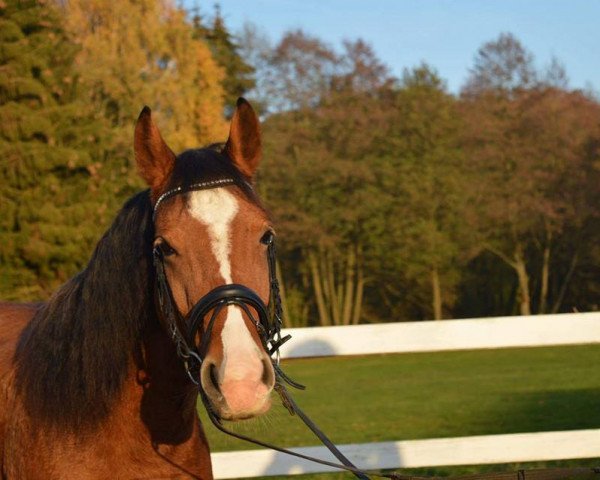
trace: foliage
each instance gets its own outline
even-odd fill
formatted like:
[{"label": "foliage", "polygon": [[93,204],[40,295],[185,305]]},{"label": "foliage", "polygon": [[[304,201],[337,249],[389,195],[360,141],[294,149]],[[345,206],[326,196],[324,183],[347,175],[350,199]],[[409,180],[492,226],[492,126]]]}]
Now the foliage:
[{"label": "foliage", "polygon": [[495,40],[487,42],[479,49],[475,58],[474,67],[470,72],[470,76],[463,90],[472,94],[495,91],[508,96],[513,92],[531,87],[536,83],[537,74],[533,65],[533,55],[527,51],[516,37],[510,33],[503,33]]},{"label": "foliage", "polygon": [[67,24],[81,50],[78,60],[78,70],[90,93],[87,100],[97,106],[102,114],[112,122],[118,150],[124,152],[131,147],[131,126],[142,107],[147,103],[157,112],[162,132],[176,151],[193,146],[224,140],[227,130],[222,114],[224,94],[222,84],[223,72],[214,59],[207,44],[200,39],[195,39],[192,26],[187,22],[185,12],[172,6],[172,2],[148,0],[97,0],[93,1],[73,0],[66,4]]},{"label": "foliage", "polygon": [[[591,240],[597,233],[597,172],[600,107],[594,99],[565,87],[566,73],[555,59],[546,74],[535,69],[532,55],[509,33],[481,47],[473,69],[460,98],[448,94],[436,72],[426,64],[406,71],[402,81],[394,81],[360,40],[340,53],[300,30],[285,34],[279,44],[260,57],[270,65],[257,71],[281,83],[271,91],[278,101],[269,108],[282,111],[270,116],[265,125],[267,164],[261,186],[273,206],[285,241],[283,268],[288,281],[310,301],[312,314],[321,324],[340,322],[341,305],[347,304],[346,292],[352,292],[352,305],[358,297],[361,321],[541,312],[571,310],[574,300],[580,309],[597,309],[595,297],[578,294],[581,288],[590,293],[599,287],[592,278],[599,265]],[[360,252],[352,270],[347,270],[349,251]]]},{"label": "foliage", "polygon": [[3,299],[42,299],[85,265],[93,246],[122,202],[142,185],[135,173],[131,150],[132,128],[139,111],[147,103],[157,110],[166,137],[175,150],[223,140],[227,129],[223,115],[223,73],[203,40],[193,39],[193,26],[187,22],[184,12],[165,2],[122,0],[116,1],[74,1],[57,4],[51,1],[11,1],[0,3],[0,68],[2,72],[0,83],[0,126],[1,174],[3,179],[0,260],[3,271],[0,290]]},{"label": "foliage", "polygon": [[564,66],[554,57],[545,69],[537,68],[533,56],[512,33],[503,33],[480,47],[460,95],[451,95],[433,67],[421,63],[396,80],[366,41],[353,38],[336,47],[300,29],[287,32],[274,44],[252,24],[232,35],[218,6],[208,20],[194,10],[190,15],[167,0],[96,0],[92,1],[0,0],[0,173],[2,177],[0,235],[1,296],[10,299],[42,298],[84,265],[92,247],[124,199],[143,186],[134,171],[131,152],[132,125],[143,104],[151,105],[169,144],[177,150],[223,140],[227,129],[226,117],[239,94],[249,95],[263,114],[264,158],[257,185],[277,224],[284,307],[294,326],[338,324],[598,309],[600,287],[600,103],[592,95],[570,89]]},{"label": "foliage", "polygon": [[0,288],[4,298],[33,298],[47,295],[55,286],[84,265],[98,234],[97,226],[107,205],[98,195],[98,185],[96,156],[105,140],[103,128],[88,104],[82,101],[82,85],[73,64],[78,49],[68,38],[62,26],[58,9],[40,0],[23,1],[10,1],[0,4],[0,34],[2,45],[0,54],[0,159],[2,218],[0,222],[0,261],[3,273]]},{"label": "foliage", "polygon": [[[488,43],[480,53],[491,50],[515,71],[528,70],[528,75],[510,75],[503,68],[498,74],[493,63],[474,71],[463,92],[463,116],[468,124],[464,140],[479,179],[474,196],[480,200],[478,214],[482,245],[495,254],[515,271],[517,277],[519,312],[526,315],[536,310],[540,313],[547,311],[552,263],[551,253],[557,249],[559,237],[568,227],[574,237],[596,208],[584,199],[591,192],[586,173],[597,152],[590,156],[589,148],[598,138],[599,105],[579,92],[571,92],[543,83],[532,86],[530,78],[538,76],[531,68],[531,57],[512,36],[508,45],[506,36],[501,36],[498,41]],[[539,262],[539,293],[532,292],[532,264]],[[509,90],[502,78],[512,78]],[[538,301],[535,310],[532,304],[535,295]],[[490,84],[490,80],[497,77],[499,82]],[[523,83],[514,83],[515,76]]]},{"label": "foliage", "polygon": [[448,94],[436,72],[425,64],[405,73],[394,104],[397,114],[387,138],[389,151],[396,154],[384,157],[381,167],[388,182],[385,189],[392,201],[390,209],[394,222],[388,222],[385,249],[400,253],[390,259],[397,270],[431,291],[431,309],[424,309],[423,314],[429,318],[442,319],[444,303],[452,307],[455,286],[459,278],[459,268],[467,256],[472,244],[468,232],[467,213],[469,176],[459,143],[461,128],[456,101]]},{"label": "foliage", "polygon": [[228,119],[232,116],[238,98],[244,95],[255,86],[254,69],[240,54],[240,47],[237,41],[228,29],[222,16],[219,4],[215,4],[215,11],[209,26],[203,24],[202,18],[197,10],[193,16],[194,36],[205,41],[208,45],[216,62],[224,69],[225,75],[222,84],[225,95],[224,99]]}]

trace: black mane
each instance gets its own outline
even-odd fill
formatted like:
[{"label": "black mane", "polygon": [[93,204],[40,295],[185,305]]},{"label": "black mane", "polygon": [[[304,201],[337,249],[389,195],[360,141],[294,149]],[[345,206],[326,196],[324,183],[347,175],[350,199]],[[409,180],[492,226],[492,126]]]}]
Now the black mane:
[{"label": "black mane", "polygon": [[[145,327],[158,322],[154,304],[154,273],[151,258],[154,229],[150,196],[148,190],[133,196],[124,206],[109,229],[98,243],[87,267],[61,287],[33,318],[20,337],[15,355],[16,369],[16,384],[29,412],[51,424],[74,429],[96,424],[107,416],[123,386],[134,351],[139,344]],[[187,151],[178,156],[167,189],[180,186],[184,188],[197,182],[232,177],[236,185],[250,198],[258,202],[250,186],[228,158],[217,148],[209,148]]]},{"label": "black mane", "polygon": [[153,234],[149,193],[145,191],[136,195],[128,201],[97,245],[88,266],[59,289],[42,309],[36,314],[19,339],[15,356],[17,387],[23,396],[27,409],[53,424],[77,427],[95,423],[106,416],[126,377],[132,350],[140,336],[145,322],[156,318],[152,304],[152,284],[151,249]]}]

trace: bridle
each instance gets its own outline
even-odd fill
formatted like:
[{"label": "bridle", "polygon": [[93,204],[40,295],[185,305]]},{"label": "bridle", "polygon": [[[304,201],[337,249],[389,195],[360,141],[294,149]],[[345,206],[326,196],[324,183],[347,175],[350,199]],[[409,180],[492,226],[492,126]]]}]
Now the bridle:
[{"label": "bridle", "polygon": [[[315,424],[300,409],[287,390],[285,384],[300,389],[306,388],[288,377],[281,369],[279,363],[279,348],[290,339],[291,335],[281,336],[281,330],[283,321],[279,283],[276,274],[276,255],[274,239],[271,235],[267,245],[267,255],[269,274],[269,305],[265,304],[256,292],[241,284],[227,284],[214,288],[201,298],[184,318],[176,307],[171,289],[165,272],[164,255],[159,247],[155,247],[152,254],[155,271],[158,308],[166,321],[170,336],[175,344],[177,353],[190,379],[197,387],[210,419],[216,428],[229,435],[261,446],[332,467],[348,470],[361,480],[368,480],[367,473],[355,467],[335,446]],[[223,424],[212,408],[205,392],[197,378],[211,338],[214,323],[222,309],[232,305],[241,308],[253,323],[260,337],[263,347],[270,357],[275,373],[275,384],[274,389],[280,396],[284,405],[292,415],[297,415],[338,459],[343,465],[311,457],[266,443],[229,430]],[[162,194],[155,203],[153,213],[153,220],[155,220],[158,207],[168,198],[193,191],[222,187],[237,184],[232,177],[192,184],[186,187],[177,187]],[[376,476],[394,479],[402,478],[395,474],[368,474]],[[201,339],[200,344],[195,344],[199,331]],[[204,328],[206,317],[210,319]]]},{"label": "bridle", "polygon": [[[269,304],[265,305],[257,293],[242,284],[228,284],[216,287],[205,295],[193,306],[184,319],[176,307],[171,289],[164,269],[164,256],[160,248],[153,248],[153,262],[156,274],[158,305],[168,325],[169,332],[177,348],[177,354],[182,360],[192,382],[199,385],[194,375],[201,365],[209,344],[214,323],[222,309],[231,305],[239,306],[254,323],[264,348],[275,366],[279,366],[279,349],[291,336],[281,337],[282,319],[282,311],[279,284],[276,274],[276,256],[274,240],[272,236],[267,243],[267,255],[269,274]],[[232,177],[194,184],[188,187],[178,187],[161,194],[154,207],[153,218],[155,220],[157,209],[162,202],[173,196],[193,191],[211,189],[236,184]],[[203,321],[211,311],[213,312],[205,330]],[[194,344],[200,330],[202,341],[200,345]],[[297,387],[301,386],[291,381],[287,383]]]}]

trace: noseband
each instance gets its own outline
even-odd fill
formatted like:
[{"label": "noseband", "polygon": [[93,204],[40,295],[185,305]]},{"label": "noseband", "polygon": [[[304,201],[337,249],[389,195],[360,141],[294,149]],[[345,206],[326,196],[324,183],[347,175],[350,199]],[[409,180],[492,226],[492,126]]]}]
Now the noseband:
[{"label": "noseband", "polygon": [[[207,293],[195,304],[184,318],[176,307],[173,296],[165,271],[163,252],[158,248],[153,248],[153,261],[156,274],[158,306],[168,325],[169,333],[176,346],[177,354],[182,361],[186,371],[192,382],[198,386],[200,395],[212,423],[220,430],[227,434],[246,441],[307,460],[352,472],[360,480],[369,480],[366,472],[356,468],[335,446],[298,406],[288,392],[284,384],[301,389],[306,388],[292,380],[279,367],[279,349],[291,336],[281,337],[282,311],[279,284],[276,274],[276,256],[274,240],[272,236],[267,244],[267,255],[270,289],[268,306],[264,303],[257,293],[244,285],[236,284],[226,284],[215,288]],[[257,440],[227,429],[216,415],[198,379],[201,365],[207,352],[215,321],[221,311],[228,306],[238,306],[253,323],[259,334],[263,347],[269,356],[275,372],[276,382],[274,388],[281,398],[284,405],[292,415],[297,415],[336,457],[341,461],[342,465],[308,456]],[[161,194],[154,207],[153,221],[160,204],[170,197],[192,191],[209,189],[236,184],[232,177],[194,184],[188,187],[178,187]],[[371,474],[380,477],[395,479],[400,478],[394,474]],[[195,344],[200,331],[200,345]],[[208,323],[204,320],[210,315]]]}]

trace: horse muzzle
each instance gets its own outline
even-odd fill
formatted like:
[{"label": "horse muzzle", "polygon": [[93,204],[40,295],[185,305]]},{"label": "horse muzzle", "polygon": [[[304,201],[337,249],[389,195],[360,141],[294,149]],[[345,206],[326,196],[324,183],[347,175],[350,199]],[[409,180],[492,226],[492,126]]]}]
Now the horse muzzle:
[{"label": "horse muzzle", "polygon": [[[228,420],[239,420],[256,416],[266,412],[271,407],[270,394],[275,383],[275,374],[271,359],[268,353],[272,330],[269,323],[268,308],[254,291],[242,285],[230,284],[217,287],[202,298],[187,315],[185,323],[188,327],[187,339],[189,344],[194,345],[201,362],[198,374],[201,393],[209,403],[211,408],[220,418]],[[260,345],[256,340],[256,335],[252,336],[244,318],[250,320],[260,339]],[[218,317],[221,328],[218,339],[215,329]],[[215,355],[215,344],[220,344],[222,351]],[[195,344],[196,339],[201,339],[199,345]]]}]

